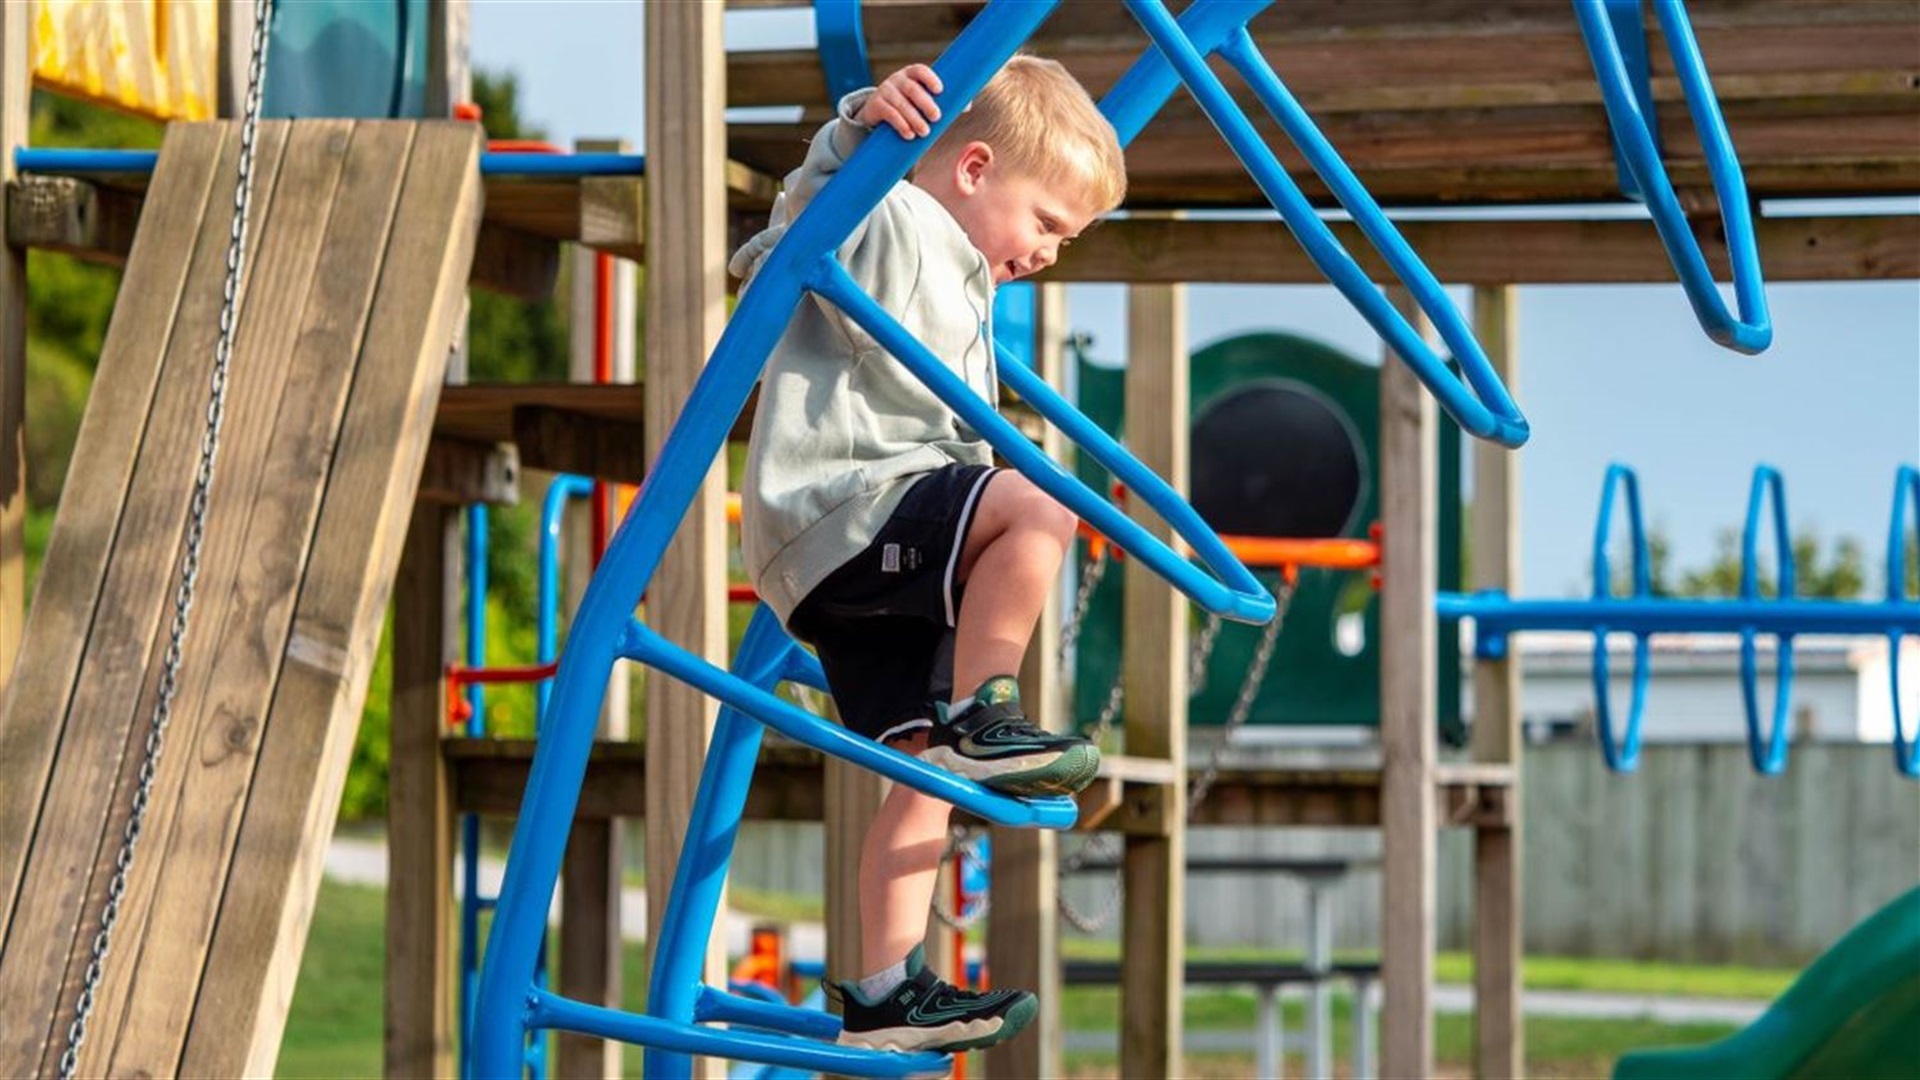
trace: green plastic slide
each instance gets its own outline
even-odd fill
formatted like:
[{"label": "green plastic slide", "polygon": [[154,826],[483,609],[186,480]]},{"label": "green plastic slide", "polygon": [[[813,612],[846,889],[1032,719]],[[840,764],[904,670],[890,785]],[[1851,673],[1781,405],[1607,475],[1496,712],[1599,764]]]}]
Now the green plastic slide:
[{"label": "green plastic slide", "polygon": [[1920,1077],[1920,888],[1914,888],[1856,927],[1814,963],[1750,1026],[1717,1042],[1696,1047],[1633,1051],[1620,1059],[1613,1074],[1616,1079],[1740,1077],[1749,1080],[1828,1077],[1852,1080],[1915,1080]]}]

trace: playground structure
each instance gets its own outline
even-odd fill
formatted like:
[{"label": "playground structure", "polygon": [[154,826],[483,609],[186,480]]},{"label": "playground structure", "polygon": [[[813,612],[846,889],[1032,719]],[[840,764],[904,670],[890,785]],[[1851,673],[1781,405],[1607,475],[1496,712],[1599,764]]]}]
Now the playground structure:
[{"label": "playground structure", "polygon": [[[450,529],[475,497],[504,498],[515,459],[494,445],[512,443],[519,462],[638,482],[719,337],[725,282],[721,271],[730,194],[739,213],[764,208],[792,134],[721,124],[723,103],[764,104],[768,86],[815,69],[791,55],[725,57],[716,9],[658,4],[648,12],[650,166],[644,183],[633,176],[508,178],[479,154],[478,136],[466,130],[458,167],[421,182],[440,194],[436,208],[472,207],[476,190],[485,193],[476,235],[442,225],[433,300],[397,296],[384,282],[363,303],[391,305],[430,324],[416,335],[403,447],[342,454],[343,466],[387,470],[381,535],[398,548],[398,518],[417,491],[395,588],[395,701],[389,919],[389,1072],[449,1073],[452,815],[518,810],[530,747],[480,746],[441,739],[445,666],[454,640],[447,583]],[[1337,824],[1385,828],[1388,893],[1383,1068],[1391,1075],[1425,1074],[1430,1066],[1434,831],[1443,824],[1472,827],[1478,840],[1479,1067],[1487,1075],[1518,1075],[1523,1053],[1518,1024],[1516,686],[1511,664],[1492,659],[1477,669],[1473,761],[1441,762],[1434,740],[1433,407],[1408,369],[1388,362],[1382,372],[1381,769],[1338,773],[1222,774],[1213,797],[1191,821],[1180,796],[1185,783],[1187,608],[1137,559],[1129,561],[1126,751],[1076,809],[1124,835],[1129,949],[1122,969],[1127,1074],[1166,1075],[1179,1071],[1182,891],[1185,829],[1210,823]],[[1571,14],[1484,6],[1292,3],[1253,23],[1254,39],[1283,62],[1291,46],[1325,46],[1336,58],[1281,65],[1290,86],[1326,123],[1337,146],[1356,142],[1391,163],[1377,177],[1362,154],[1352,159],[1374,193],[1405,203],[1608,198],[1619,191],[1591,71],[1543,71],[1571,56],[1584,63]],[[1920,187],[1920,148],[1898,141],[1913,104],[1884,80],[1858,76],[1867,64],[1875,76],[1906,62],[1916,21],[1883,5],[1827,5],[1805,26],[1788,14],[1701,2],[1694,7],[1705,50],[1741,107],[1728,110],[1755,196],[1866,194]],[[17,588],[1,589],[0,652],[22,654],[1,732],[10,755],[26,737],[48,769],[92,770],[70,828],[40,807],[6,807],[0,841],[30,881],[68,859],[96,884],[80,896],[10,903],[5,983],[9,1014],[53,1018],[13,1071],[45,1069],[58,1054],[77,987],[73,970],[21,968],[13,912],[43,917],[48,904],[72,932],[49,928],[48,950],[88,938],[97,894],[112,871],[112,778],[139,758],[138,714],[97,735],[99,751],[61,744],[57,755],[45,718],[80,715],[65,694],[110,695],[92,681],[51,686],[98,649],[117,648],[111,614],[92,616],[91,628],[42,624],[86,617],[87,608],[38,604],[19,646]],[[423,422],[454,333],[443,294],[462,274],[471,240],[475,283],[533,294],[550,288],[560,242],[577,242],[630,258],[644,253],[650,267],[647,387],[497,387],[440,393],[431,448]],[[170,886],[239,859],[279,886],[272,905],[234,899],[226,927],[274,926],[273,946],[234,964],[215,938],[198,997],[209,1006],[229,1004],[215,978],[254,978],[249,1019],[214,1008],[177,1021],[187,1051],[145,1055],[100,1039],[87,1045],[115,1069],[150,1061],[154,1072],[263,1070],[275,1047],[316,877],[317,851],[330,829],[339,755],[291,786],[306,796],[303,832],[281,829],[269,850],[248,846],[253,818],[245,816],[210,867],[198,853],[151,842],[130,878],[132,896],[156,896],[145,915],[133,904],[119,933],[160,926]],[[1184,472],[1187,386],[1181,296],[1173,282],[1219,280],[1320,281],[1321,268],[1303,260],[1272,222],[1158,220],[1143,213],[1102,227],[1050,279],[1140,282],[1133,293],[1129,447],[1151,471],[1178,484]],[[1517,441],[1520,422],[1486,387],[1513,382],[1513,282],[1671,280],[1667,258],[1642,222],[1430,223],[1401,229],[1444,279],[1476,283],[1472,328],[1455,320],[1450,345],[1478,335],[1495,384],[1481,383],[1461,396],[1419,344],[1419,318],[1382,319],[1383,333],[1453,399],[1469,429]],[[22,247],[35,244],[125,261],[133,273],[172,273],[182,312],[144,316],[130,305],[168,292],[126,289],[113,338],[149,347],[154,319],[212,342],[188,312],[186,295],[209,294],[220,277],[214,256],[161,242],[163,210],[178,202],[161,183],[201,158],[215,192],[223,172],[212,152],[177,146],[219,129],[179,128],[151,181],[16,179],[60,213],[8,214],[11,253],[0,287],[24,290]],[[650,887],[657,930],[715,706],[704,693],[655,678],[648,683],[653,722],[645,754],[609,746],[585,768],[581,815],[598,822],[639,815],[647,820]],[[1056,1003],[1053,839],[1033,830],[1004,830],[997,837],[990,957],[997,981],[1040,989]],[[1753,223],[1770,280],[1920,277],[1912,218],[1761,219]],[[690,488],[692,510],[656,577],[646,627],[725,666],[721,484],[710,474]],[[301,714],[332,746],[349,737],[379,616],[376,599],[396,580],[392,560],[367,559],[363,517],[349,540],[315,534],[315,558],[331,552],[352,582],[333,586],[353,601],[350,633],[315,653],[312,637],[288,638],[289,673],[330,659],[340,673],[332,712]],[[1184,104],[1142,129],[1133,159],[1140,210],[1250,203],[1240,165],[1180,148],[1199,127]],[[743,812],[826,816],[833,845],[855,836],[875,803],[876,780],[832,761],[760,769]],[[118,440],[121,470],[137,478],[120,495],[103,486],[100,514],[136,514],[139,478],[167,473],[152,515],[183,524],[188,435],[133,440],[145,412],[192,416],[191,406],[117,404],[97,397],[91,427]],[[102,551],[76,560],[74,540],[94,533],[64,508],[43,586],[124,578],[98,595],[136,599],[151,612],[131,656],[151,654],[166,594],[148,579],[162,577],[173,546],[141,555]],[[1507,589],[1514,578],[1515,468],[1513,456],[1482,447],[1476,451],[1475,587]],[[1114,82],[1145,40],[1106,12],[1077,13],[1072,37],[1041,26],[1031,40],[1060,55],[1099,92]],[[953,6],[911,4],[877,7],[865,27],[873,64],[930,58],[958,31]],[[25,144],[24,16],[13,6],[0,25],[1,137],[9,148]],[[441,116],[460,100],[459,5],[436,8],[428,109]],[[183,1002],[174,980],[187,976],[137,947],[117,943],[112,977],[140,984],[123,1000]],[[562,948],[607,955],[606,890],[569,888]],[[1026,1076],[1058,1071],[1057,1013],[1034,1034],[988,1054],[989,1070]],[[1022,673],[1042,717],[1059,723],[1059,673],[1051,669],[1056,621],[1042,627],[1030,672]],[[167,791],[199,791],[201,763],[164,758],[156,790],[188,824],[210,812]],[[1342,139],[1339,125],[1396,121],[1446,152],[1426,158],[1382,138]],[[250,334],[287,334],[298,325],[273,319],[272,292],[257,284],[238,328],[244,356]],[[315,241],[276,240],[267,221],[255,281],[279,260],[322,261],[332,249]],[[1059,293],[1043,286],[1037,372],[1058,378]],[[1402,71],[1376,39],[1337,44],[1342,25],[1392,21],[1404,35],[1391,40],[1393,57],[1432,63],[1427,73]],[[586,878],[606,880],[612,831],[574,828]],[[1682,138],[1669,151],[1670,171],[1689,192],[1718,177]],[[618,977],[565,962],[570,998],[609,1001]],[[831,857],[838,864],[829,920],[845,927],[852,862],[844,845]],[[228,225],[216,197],[205,201],[191,225],[209,253]],[[1754,343],[1749,291],[1741,290],[1738,316],[1708,325],[1737,342]],[[1542,145],[1501,160],[1500,129],[1542,134]],[[600,1048],[562,1040],[562,1070],[583,1072]],[[36,844],[71,845],[75,854],[13,856],[40,814]],[[283,140],[285,156],[313,127],[262,128],[263,145]],[[1784,77],[1760,79],[1783,51],[1813,58]],[[7,326],[9,383],[17,387],[22,326]],[[989,816],[1018,819],[1027,811],[959,794]],[[268,783],[271,745],[263,734],[252,785]],[[1676,84],[1655,78],[1649,92],[1671,110]],[[221,625],[213,600],[202,600],[199,626]],[[38,652],[58,645],[73,655],[64,668]],[[346,305],[315,306],[316,317],[349,318]],[[783,102],[819,103],[826,94],[810,87]],[[200,376],[180,380],[182,401],[196,400]],[[39,799],[36,785],[8,785],[11,798]],[[836,970],[853,935],[833,933]],[[720,986],[724,973],[707,957],[703,981]],[[1359,255],[1359,277],[1380,273],[1373,256]],[[1473,72],[1497,72],[1493,99]],[[103,438],[82,439],[84,453],[106,453]],[[457,129],[423,125],[419,140],[453,138],[429,133]],[[1057,825],[1069,807],[1035,811]],[[1483,19],[1502,19],[1501,32],[1479,33]],[[9,430],[18,431],[18,404],[8,401]],[[434,220],[395,215],[393,228]],[[192,1047],[241,1056],[200,1059]],[[218,306],[205,298],[196,305],[204,320]],[[1557,143],[1543,135],[1564,130],[1577,137]]]}]

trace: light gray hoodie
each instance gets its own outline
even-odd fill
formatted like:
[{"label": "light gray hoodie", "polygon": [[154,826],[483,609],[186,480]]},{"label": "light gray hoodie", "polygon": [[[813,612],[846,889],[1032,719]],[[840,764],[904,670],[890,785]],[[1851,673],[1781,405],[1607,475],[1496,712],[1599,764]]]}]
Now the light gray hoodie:
[{"label": "light gray hoodie", "polygon": [[[748,450],[742,494],[742,544],[745,567],[756,590],[784,621],[823,578],[868,547],[915,479],[950,463],[991,464],[992,448],[867,333],[822,298],[806,297],[767,362]],[[989,402],[997,403],[997,379],[990,334],[992,279],[987,262],[952,216],[927,192],[904,180],[893,188],[837,251],[841,263],[872,298]],[[749,282],[776,242],[869,133],[855,118],[871,89],[844,97],[837,117],[815,135],[803,165],[788,176],[769,225],[735,254],[728,269]]]}]

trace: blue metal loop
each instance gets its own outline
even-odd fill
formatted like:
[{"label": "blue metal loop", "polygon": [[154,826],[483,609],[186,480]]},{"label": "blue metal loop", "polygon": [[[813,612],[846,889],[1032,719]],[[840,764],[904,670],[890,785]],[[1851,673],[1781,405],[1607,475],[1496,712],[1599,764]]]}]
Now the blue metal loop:
[{"label": "blue metal loop", "polygon": [[[1459,310],[1262,56],[1244,26],[1272,0],[1196,0],[1176,22],[1159,0],[1127,0],[1127,5],[1158,48],[1144,53],[1101,103],[1124,144],[1130,142],[1183,82],[1311,259],[1468,433],[1508,446],[1523,445],[1531,431]],[[1395,309],[1322,220],[1204,59],[1215,51],[1234,66],[1428,316],[1461,365],[1464,383],[1402,313]]]},{"label": "blue metal loop", "polygon": [[[1778,775],[1785,770],[1789,746],[1791,693],[1793,678],[1793,632],[1783,629],[1774,632],[1778,654],[1773,722],[1764,734],[1759,720],[1757,642],[1760,630],[1749,624],[1740,630],[1741,685],[1750,758],[1755,770],[1764,775]],[[1762,510],[1770,493],[1777,563],[1779,567],[1777,600],[1792,600],[1795,587],[1793,553],[1785,506],[1784,480],[1775,468],[1762,464],[1754,472],[1743,533],[1740,599],[1750,602],[1761,600],[1758,572],[1758,545],[1762,527]]]},{"label": "blue metal loop", "polygon": [[[1630,709],[1624,729],[1616,734],[1611,705],[1608,642],[1609,628],[1602,621],[1594,626],[1592,679],[1596,702],[1596,729],[1604,759],[1610,770],[1626,774],[1636,770],[1642,738],[1642,724],[1650,673],[1650,633],[1644,630],[1634,630],[1634,663]],[[1650,561],[1636,473],[1627,466],[1614,463],[1606,471],[1592,551],[1593,600],[1612,600],[1611,565],[1607,552],[1616,492],[1624,488],[1629,521],[1634,600],[1645,600],[1651,596]]]},{"label": "blue metal loop", "polygon": [[874,84],[863,31],[861,0],[813,0],[818,54],[831,105],[847,94]]},{"label": "blue metal loop", "polygon": [[[1896,472],[1886,560],[1886,591],[1889,604],[1904,604],[1920,601],[1920,596],[1908,597],[1905,586],[1907,523],[1909,505],[1913,514],[1913,536],[1920,549],[1920,469],[1903,464]],[[1920,778],[1920,732],[1909,736],[1903,713],[1901,693],[1901,651],[1903,632],[1898,626],[1888,629],[1889,667],[1893,750],[1896,767],[1906,777]]]},{"label": "blue metal loop", "polygon": [[[1620,37],[1605,0],[1573,0],[1574,8],[1597,78],[1618,154],[1635,182],[1627,190],[1644,201],[1703,330],[1717,343],[1743,353],[1763,352],[1772,342],[1772,330],[1752,219],[1752,209],[1740,165],[1681,0],[1654,0],[1655,9],[1704,155],[1719,205],[1732,272],[1738,315],[1730,311],[1674,190],[1655,138],[1655,119],[1638,98]],[[1635,2],[1633,18],[1621,18],[1618,25],[1642,36],[1634,47],[1645,53],[1644,31]]]}]

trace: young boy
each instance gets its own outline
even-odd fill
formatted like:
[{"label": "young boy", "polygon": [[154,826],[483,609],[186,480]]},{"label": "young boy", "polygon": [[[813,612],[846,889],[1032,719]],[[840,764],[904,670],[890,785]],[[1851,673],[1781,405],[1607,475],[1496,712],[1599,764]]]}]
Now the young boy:
[{"label": "young boy", "polygon": [[[990,787],[1018,795],[1070,794],[1092,781],[1099,754],[1085,739],[1038,730],[1021,713],[1015,672],[1074,535],[1076,518],[1018,472],[993,469],[991,447],[864,331],[824,300],[803,301],[766,367],[743,483],[743,550],[748,574],[794,635],[816,649],[847,727]],[[1053,264],[1061,247],[1124,198],[1124,163],[1115,134],[1081,86],[1056,62],[1023,55],[1012,59],[838,250],[855,281],[977,392],[997,402],[997,377],[989,322],[993,288]],[[1018,1033],[1038,1009],[1025,991],[965,992],[940,981],[924,965],[921,943],[952,807],[903,785],[894,786],[864,839],[860,868],[863,978],[842,984],[844,1045],[956,1051],[994,1044]],[[941,85],[931,68],[915,64],[844,100],[787,183],[770,227],[737,252],[729,269],[749,280],[763,257],[877,123],[909,140],[929,134]]]}]

